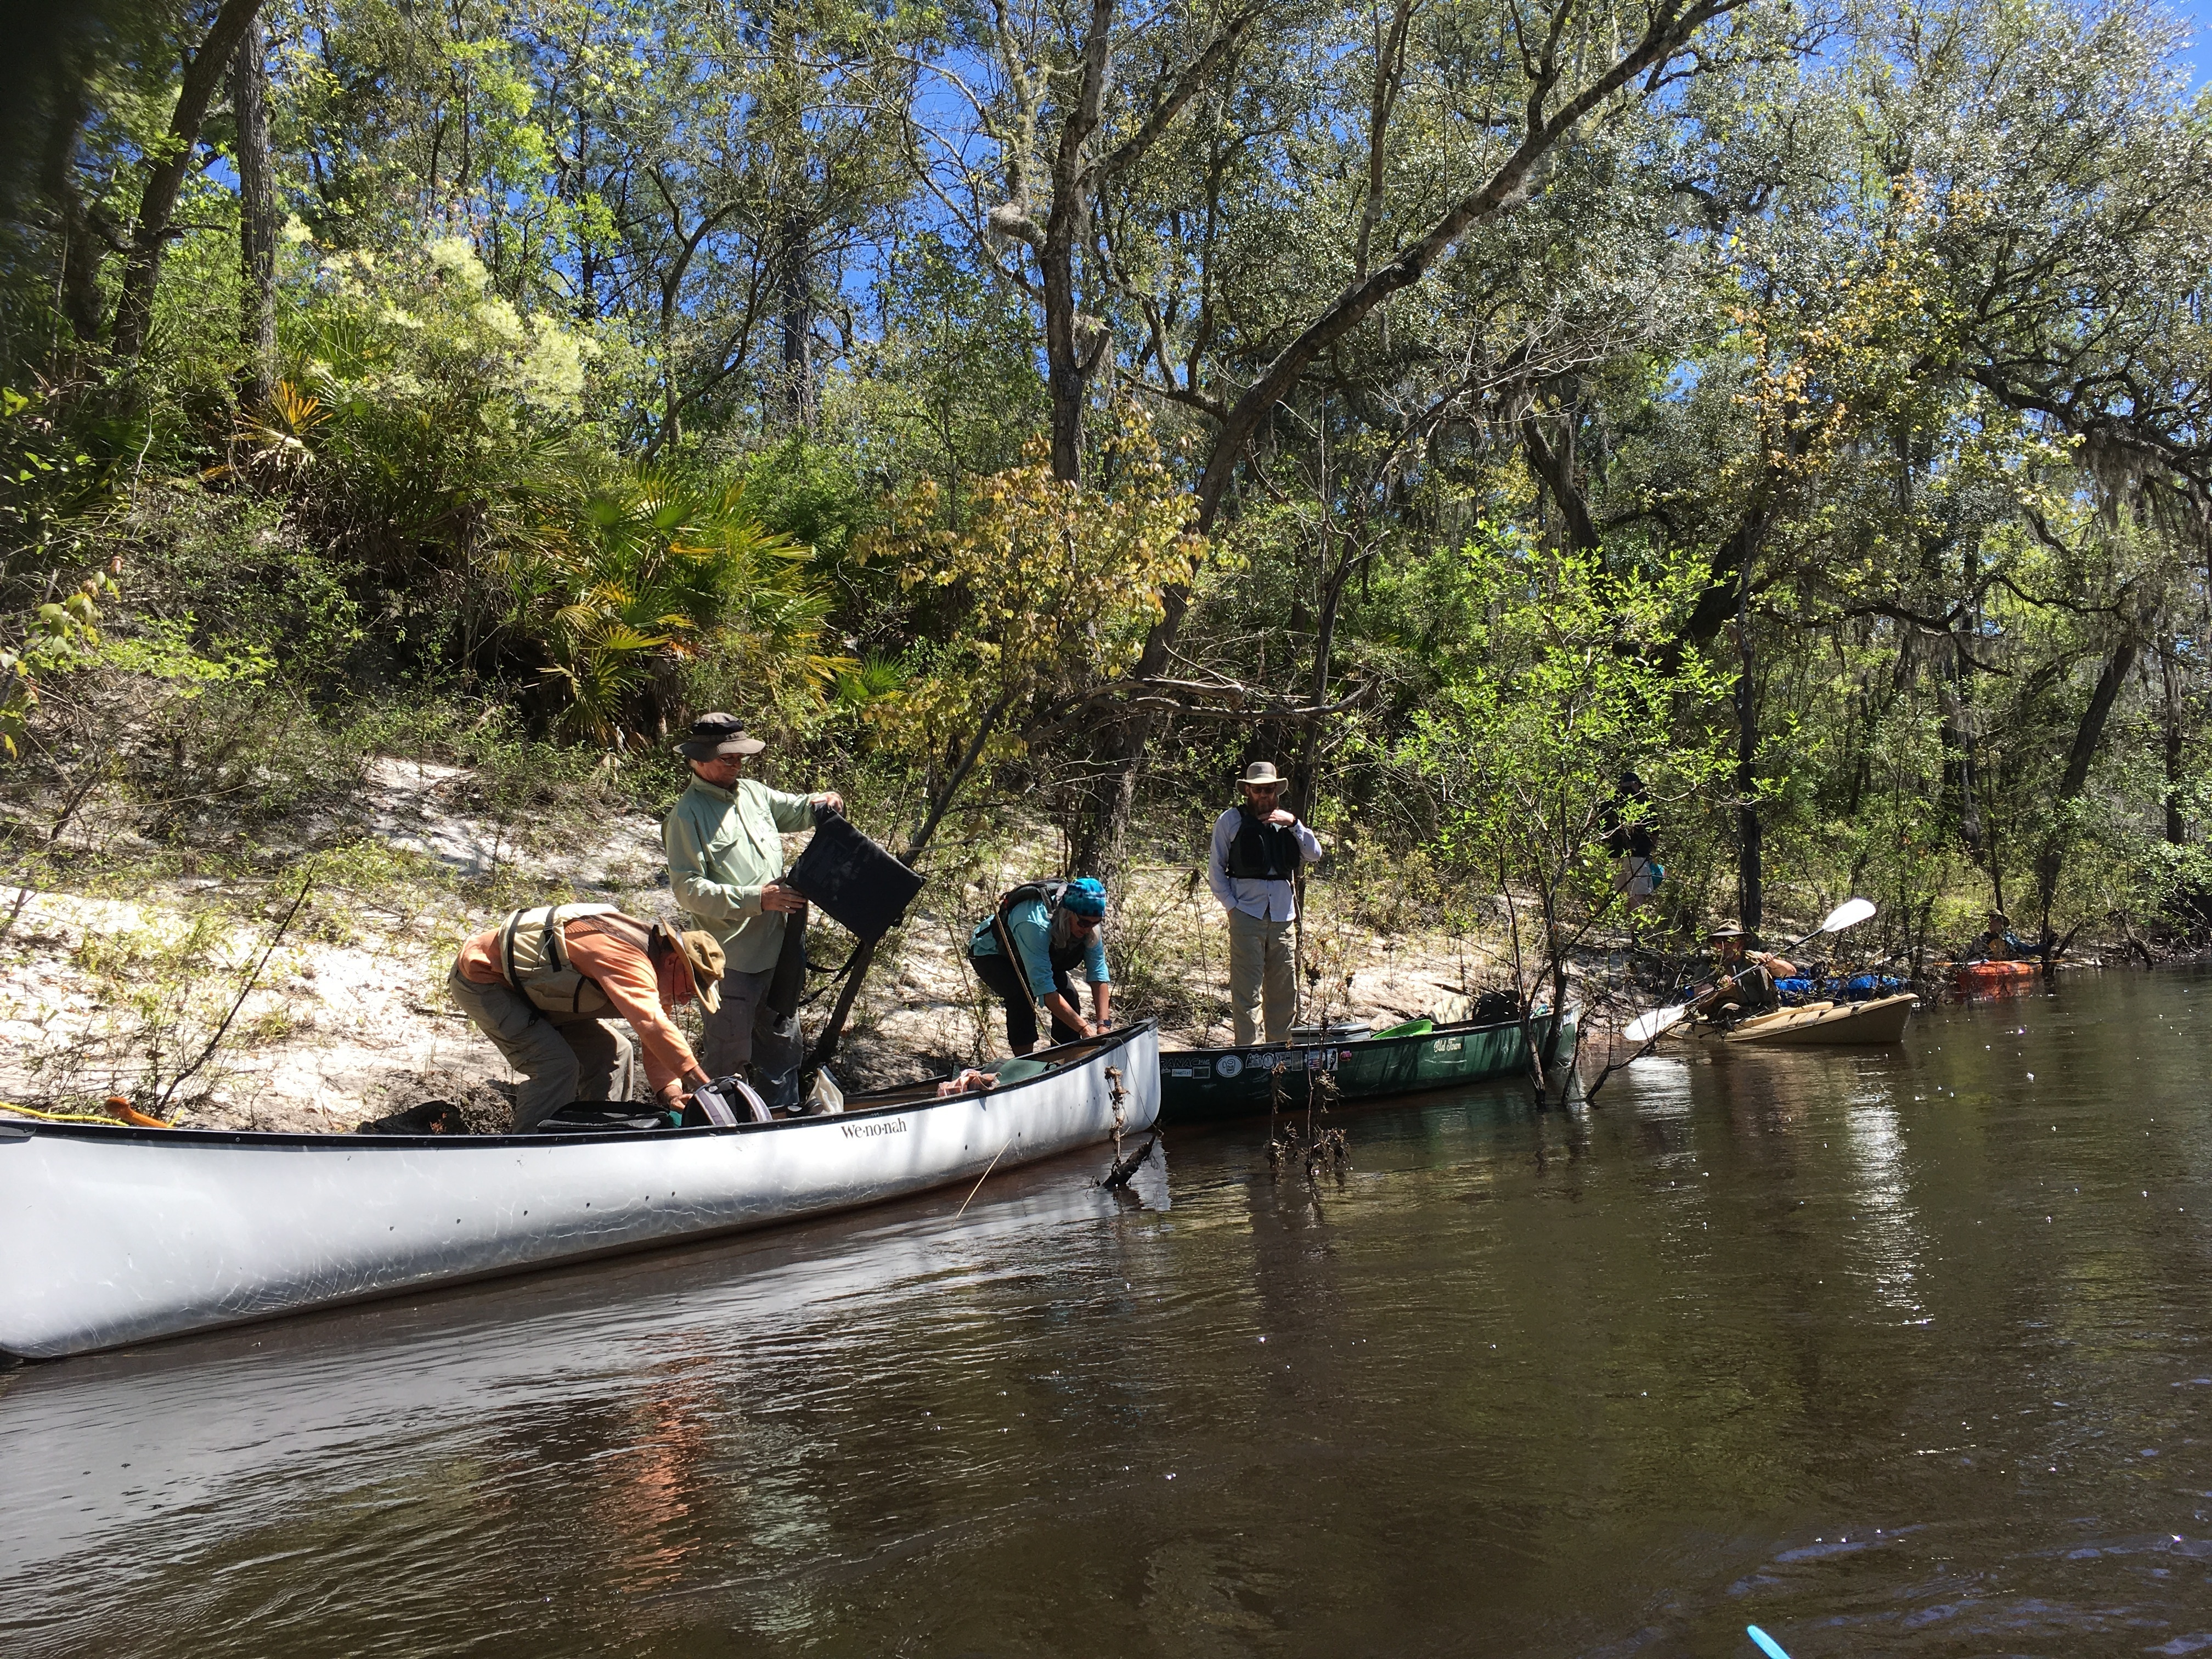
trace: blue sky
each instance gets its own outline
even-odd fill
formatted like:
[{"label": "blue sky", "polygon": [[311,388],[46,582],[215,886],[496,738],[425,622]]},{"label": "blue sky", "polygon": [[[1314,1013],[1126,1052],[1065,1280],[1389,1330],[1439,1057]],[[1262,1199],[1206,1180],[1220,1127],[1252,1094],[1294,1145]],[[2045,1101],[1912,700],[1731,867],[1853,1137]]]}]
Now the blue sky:
[{"label": "blue sky", "polygon": [[2201,88],[2212,76],[2212,0],[2176,0],[2175,9],[2191,21],[2194,37],[2188,56],[2192,67],[2194,85]]}]

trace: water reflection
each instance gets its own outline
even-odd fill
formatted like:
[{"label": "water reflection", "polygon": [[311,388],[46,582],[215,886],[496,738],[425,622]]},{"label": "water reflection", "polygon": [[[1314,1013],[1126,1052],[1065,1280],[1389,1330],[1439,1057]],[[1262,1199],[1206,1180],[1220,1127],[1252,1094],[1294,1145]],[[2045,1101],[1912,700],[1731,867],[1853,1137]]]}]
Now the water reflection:
[{"label": "water reflection", "polygon": [[13,1373],[0,1386],[0,1548],[15,1568],[0,1641],[10,1654],[968,1652],[988,1654],[1737,1653],[1753,1620],[1799,1656],[2191,1649],[2212,1626],[2212,1468],[2197,1425],[2211,1390],[2199,981],[2116,975],[2029,1001],[1932,1015],[1895,1054],[1674,1054],[1638,1062],[1589,1112],[1534,1114],[1518,1089],[1350,1114],[1352,1164],[1316,1182],[1267,1164],[1256,1126],[1177,1140],[1122,1199],[1096,1188],[1103,1156],[991,1178],[963,1215],[959,1192],[789,1232]]}]

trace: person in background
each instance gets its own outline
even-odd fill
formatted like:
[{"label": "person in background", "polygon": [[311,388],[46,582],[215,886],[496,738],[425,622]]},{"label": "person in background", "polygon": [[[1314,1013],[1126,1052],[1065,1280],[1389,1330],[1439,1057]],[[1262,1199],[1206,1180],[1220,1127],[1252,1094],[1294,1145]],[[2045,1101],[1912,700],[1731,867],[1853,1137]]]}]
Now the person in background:
[{"label": "person in background", "polygon": [[449,974],[448,989],[456,1005],[480,1028],[522,1079],[509,1127],[526,1133],[557,1109],[575,1101],[621,1103],[633,1097],[635,1055],[630,1041],[610,1022],[617,1017],[628,1023],[643,1048],[646,1079],[657,1103],[667,1109],[680,1106],[686,1088],[710,1079],[668,1012],[696,999],[711,1016],[717,1005],[724,953],[715,939],[701,930],[676,933],[662,925],[624,915],[613,906],[586,903],[519,910],[465,942]]},{"label": "person in background", "polygon": [[1291,927],[1296,918],[1295,876],[1321,856],[1320,842],[1311,830],[1279,804],[1285,783],[1271,761],[1249,764],[1240,780],[1243,799],[1218,817],[1212,830],[1207,875],[1210,888],[1226,911],[1230,929],[1230,988],[1237,1047],[1249,1047],[1258,1041],[1263,1010],[1266,1042],[1285,1042],[1296,1012],[1297,989]]},{"label": "person in background", "polygon": [[2037,947],[2021,939],[2010,930],[2008,917],[2000,908],[1989,910],[1984,931],[1970,949],[1970,957],[1974,959],[1999,962],[2031,958],[2038,955]]},{"label": "person in background", "polygon": [[[674,902],[720,944],[726,959],[719,1006],[705,1016],[700,1059],[715,1078],[755,1070],[754,1085],[771,1101],[787,1094],[801,1059],[795,1045],[774,1039],[772,1018],[763,1019],[763,1002],[783,941],[787,916],[805,907],[804,896],[779,882],[784,872],[781,836],[812,826],[816,806],[842,811],[842,797],[833,791],[795,795],[741,775],[744,762],[766,748],[728,714],[702,714],[676,748],[689,762],[694,780],[663,821],[662,836]],[[757,1029],[766,1024],[768,1038],[755,1069]]]},{"label": "person in background", "polygon": [[[1055,1045],[1096,1035],[1109,1024],[1111,984],[1102,939],[1107,894],[1101,882],[1084,877],[1066,882],[1025,883],[1010,890],[971,932],[968,950],[969,964],[987,988],[1004,1000],[1006,1034],[1013,1056],[1028,1055],[1037,1042],[1037,1009],[1048,1013]],[[1079,965],[1091,988],[1093,1017],[1086,1022],[1080,1012],[1073,972]]]},{"label": "person in background", "polygon": [[1732,1009],[1744,1013],[1776,1006],[1775,981],[1797,977],[1797,966],[1776,954],[1748,949],[1749,935],[1740,927],[1725,924],[1713,928],[1706,937],[1715,957],[1716,976],[1712,990],[1699,1000],[1700,1010]]},{"label": "person in background", "polygon": [[1649,797],[1642,780],[1633,770],[1624,772],[1615,794],[1606,802],[1599,822],[1605,833],[1604,846],[1615,860],[1613,889],[1624,896],[1631,911],[1649,904],[1663,872],[1656,858],[1656,838],[1648,821]]}]

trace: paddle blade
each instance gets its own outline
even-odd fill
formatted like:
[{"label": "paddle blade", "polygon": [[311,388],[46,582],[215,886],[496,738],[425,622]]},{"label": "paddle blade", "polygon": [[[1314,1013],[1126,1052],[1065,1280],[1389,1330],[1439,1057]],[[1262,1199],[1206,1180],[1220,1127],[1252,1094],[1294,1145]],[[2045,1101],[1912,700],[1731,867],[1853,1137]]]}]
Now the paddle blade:
[{"label": "paddle blade", "polygon": [[1769,1659],[1790,1659],[1790,1656],[1777,1642],[1757,1626],[1747,1626],[1747,1634]]},{"label": "paddle blade", "polygon": [[1647,1012],[1631,1023],[1622,1032],[1623,1038],[1632,1045],[1641,1046],[1655,1040],[1680,1023],[1691,1012],[1687,1005],[1673,1005]]},{"label": "paddle blade", "polygon": [[1858,924],[1874,915],[1877,907],[1873,901],[1862,897],[1851,897],[1838,906],[1826,919],[1818,932],[1826,933],[1833,933]]}]

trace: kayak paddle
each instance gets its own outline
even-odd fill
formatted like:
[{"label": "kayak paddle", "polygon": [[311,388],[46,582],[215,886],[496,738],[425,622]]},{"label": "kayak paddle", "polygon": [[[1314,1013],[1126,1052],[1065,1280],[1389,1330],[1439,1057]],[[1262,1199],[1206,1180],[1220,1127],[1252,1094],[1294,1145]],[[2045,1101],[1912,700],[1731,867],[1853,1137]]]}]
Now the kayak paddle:
[{"label": "kayak paddle", "polygon": [[1769,1659],[1790,1659],[1790,1656],[1777,1642],[1756,1625],[1747,1626],[1747,1633]]}]

